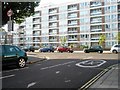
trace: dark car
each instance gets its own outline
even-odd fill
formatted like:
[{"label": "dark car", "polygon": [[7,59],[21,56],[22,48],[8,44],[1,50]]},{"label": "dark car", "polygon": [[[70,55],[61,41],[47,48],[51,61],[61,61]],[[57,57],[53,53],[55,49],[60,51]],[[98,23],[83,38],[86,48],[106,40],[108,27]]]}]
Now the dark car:
[{"label": "dark car", "polygon": [[101,46],[97,45],[98,46],[92,46],[89,48],[84,49],[85,54],[86,53],[93,52],[103,53],[103,48]]},{"label": "dark car", "polygon": [[23,50],[27,52],[28,51],[29,51],[32,52],[30,51],[34,52],[35,50],[36,49],[32,46],[28,47],[24,47]]},{"label": "dark car", "polygon": [[28,57],[27,58],[27,53],[23,50],[16,46],[10,45],[0,45],[0,57],[2,58],[1,62],[2,60],[2,66],[11,65],[18,65],[16,66],[23,68],[21,67],[25,67]]},{"label": "dark car", "polygon": [[73,53],[73,49],[65,46],[61,46],[57,48],[57,51],[62,53],[63,52],[68,52]]},{"label": "dark car", "polygon": [[45,48],[40,48],[39,51],[42,52],[54,52],[55,49],[52,47],[43,47]]}]

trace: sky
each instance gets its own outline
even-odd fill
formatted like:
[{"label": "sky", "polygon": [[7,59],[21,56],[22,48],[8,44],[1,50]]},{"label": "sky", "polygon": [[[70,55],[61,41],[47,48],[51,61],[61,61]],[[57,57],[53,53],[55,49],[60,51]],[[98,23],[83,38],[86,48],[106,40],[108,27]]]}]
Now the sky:
[{"label": "sky", "polygon": [[40,5],[44,5],[50,3],[56,4],[69,2],[74,1],[76,0],[41,0]]},{"label": "sky", "polygon": [[91,1],[89,0],[41,0],[40,5],[44,5],[50,3],[57,4],[70,2],[75,1]]}]

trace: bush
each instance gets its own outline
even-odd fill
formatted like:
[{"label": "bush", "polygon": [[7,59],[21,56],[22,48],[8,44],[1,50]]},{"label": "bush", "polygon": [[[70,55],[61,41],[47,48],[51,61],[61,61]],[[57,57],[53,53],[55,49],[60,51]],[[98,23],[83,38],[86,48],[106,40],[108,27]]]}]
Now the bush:
[{"label": "bush", "polygon": [[82,45],[81,44],[80,49],[88,48],[88,46],[86,45]]}]

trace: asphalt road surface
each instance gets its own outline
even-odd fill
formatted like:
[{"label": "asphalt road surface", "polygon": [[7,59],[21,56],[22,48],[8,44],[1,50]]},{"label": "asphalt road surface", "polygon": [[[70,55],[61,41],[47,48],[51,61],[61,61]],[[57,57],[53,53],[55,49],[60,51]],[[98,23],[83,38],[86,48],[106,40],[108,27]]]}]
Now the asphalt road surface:
[{"label": "asphalt road surface", "polygon": [[[2,80],[2,88],[73,88],[77,89],[81,87],[90,80],[103,70],[110,66],[115,64],[118,63],[118,60],[97,60],[99,59],[95,60],[87,59],[86,60],[72,59],[58,59],[54,60],[50,59],[50,60],[43,61],[32,64],[28,64],[25,68],[18,69],[20,68],[15,68],[7,69],[3,70],[2,75],[2,77],[0,77],[0,80]],[[34,56],[33,59],[36,59]]]}]

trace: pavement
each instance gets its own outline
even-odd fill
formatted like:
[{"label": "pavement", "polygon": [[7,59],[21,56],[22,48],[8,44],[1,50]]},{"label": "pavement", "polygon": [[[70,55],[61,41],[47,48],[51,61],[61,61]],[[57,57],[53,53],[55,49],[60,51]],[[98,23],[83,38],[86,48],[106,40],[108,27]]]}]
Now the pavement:
[{"label": "pavement", "polygon": [[[43,56],[44,57],[38,57],[36,53],[27,52],[28,57],[29,55],[27,62],[27,64],[31,64],[42,61],[47,60],[47,58]],[[29,59],[32,57],[36,57],[36,59]]]},{"label": "pavement", "polygon": [[88,88],[94,88],[95,90],[99,88],[109,88],[112,89],[110,88],[116,89],[120,89],[119,85],[120,87],[120,80],[119,82],[118,78],[120,74],[118,74],[119,68],[120,70],[119,66],[120,64],[115,64],[117,65],[114,65],[108,68],[110,69],[102,76],[93,84]]}]

